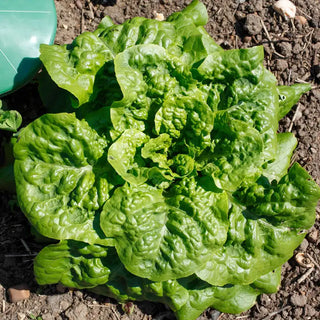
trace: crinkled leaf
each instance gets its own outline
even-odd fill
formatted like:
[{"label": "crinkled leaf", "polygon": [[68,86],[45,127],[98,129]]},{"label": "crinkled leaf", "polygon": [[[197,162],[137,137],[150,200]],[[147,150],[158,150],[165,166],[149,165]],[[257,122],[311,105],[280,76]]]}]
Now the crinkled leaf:
[{"label": "crinkled leaf", "polygon": [[131,129],[132,130],[127,130],[121,135],[119,139],[114,142],[110,147],[108,151],[108,161],[113,167],[116,171],[124,180],[137,185],[144,183],[148,178],[148,168],[145,167],[145,163],[143,159],[139,153],[139,149],[149,140],[148,136],[141,132],[137,130]]},{"label": "crinkled leaf", "polygon": [[[95,243],[108,243],[101,231],[99,225],[99,210],[109,196],[109,192],[113,187],[115,182],[110,175],[112,169],[107,167],[106,160],[98,161],[103,159],[106,141],[98,136],[96,132],[84,121],[77,120],[74,114],[47,114],[34,121],[22,130],[14,147],[15,159],[15,174],[19,204],[29,220],[41,234],[54,239],[75,239]],[[100,166],[104,166],[101,174]]]},{"label": "crinkled leaf", "polygon": [[61,283],[68,287],[81,289],[94,287],[98,285],[105,284],[109,278],[110,270],[105,265],[114,251],[114,247],[105,247],[94,245],[90,245],[86,243],[72,240],[66,240],[56,244],[52,244],[45,247],[41,251],[37,256],[34,262],[34,270],[35,276],[39,284],[50,284]]},{"label": "crinkled leaf", "polygon": [[291,159],[293,152],[297,145],[297,140],[292,133],[287,132],[285,133],[281,133],[277,134],[277,149],[274,161],[268,163],[263,171],[263,175],[269,179],[269,181],[275,180],[279,181],[287,172],[290,165]]},{"label": "crinkled leaf", "polygon": [[143,158],[147,159],[151,159],[154,163],[158,164],[160,168],[169,168],[169,165],[167,157],[168,155],[168,151],[171,146],[171,144],[172,140],[168,134],[160,134],[158,137],[151,139],[145,144],[141,150],[141,154]]},{"label": "crinkled leaf", "polygon": [[105,205],[101,217],[101,227],[107,236],[115,238],[117,251],[122,262],[131,273],[156,281],[173,279],[190,275],[210,258],[214,250],[225,242],[227,229],[227,213],[228,201],[225,193],[216,193],[205,190],[193,180],[187,183],[174,191],[166,198],[159,189],[145,185],[135,187],[126,185],[116,190],[110,199]]},{"label": "crinkled leaf", "polygon": [[92,33],[86,32],[77,37],[72,44],[68,46],[50,45],[41,44],[40,49],[40,58],[50,76],[59,87],[70,92],[78,100],[74,100],[74,108],[88,101],[92,93],[95,76],[97,72],[105,63],[113,58],[113,54],[105,44],[96,36]]},{"label": "crinkled leaf", "polygon": [[51,284],[59,282],[73,288],[87,288],[94,292],[116,298],[121,301],[136,300],[148,300],[167,304],[174,310],[178,319],[183,320],[195,320],[204,310],[210,306],[224,312],[239,313],[248,309],[253,305],[258,294],[265,292],[270,292],[270,282],[274,288],[279,285],[279,270],[270,273],[255,282],[253,286],[230,285],[222,287],[211,286],[194,276],[177,280],[171,280],[160,282],[153,282],[147,279],[134,276],[125,269],[113,248],[87,244],[69,240],[45,247],[35,259],[34,268],[36,278],[39,284]]},{"label": "crinkled leaf", "polygon": [[280,286],[281,280],[281,271],[282,267],[279,267],[262,276],[253,282],[251,286],[263,291],[265,293],[274,293],[278,291]]},{"label": "crinkled leaf", "polygon": [[[198,67],[194,69],[195,74],[201,79],[210,79],[216,81],[218,80],[224,83],[232,83],[235,79],[246,78],[252,82],[257,83],[260,76],[258,67],[262,64],[264,56],[263,46],[258,46],[253,48],[243,49],[237,49],[227,50],[222,52],[216,51],[208,55]],[[253,71],[257,68],[258,74]]]},{"label": "crinkled leaf", "polygon": [[234,118],[243,121],[249,124],[259,132],[263,141],[263,149],[261,155],[265,162],[274,160],[274,156],[277,149],[277,141],[278,119],[277,115],[279,104],[278,94],[276,88],[276,78],[267,70],[262,69],[261,65],[262,70],[259,82],[256,85],[245,78],[240,78],[234,81],[232,85],[226,87],[224,91],[221,94],[221,100],[219,104],[219,109],[225,110]]},{"label": "crinkled leaf", "polygon": [[200,278],[214,285],[224,285],[228,283],[239,284],[248,284],[277,267],[281,265],[291,257],[295,249],[301,242],[305,235],[305,230],[311,227],[315,219],[314,209],[320,196],[320,190],[316,183],[310,179],[309,174],[296,163],[285,176],[277,183],[270,183],[263,178],[251,186],[237,190],[233,195],[234,198],[229,216],[230,227],[228,233],[228,238],[225,244],[218,253],[214,253],[211,260],[207,262],[206,268],[196,273]]},{"label": "crinkled leaf", "polygon": [[228,111],[219,111],[215,117],[214,128],[211,134],[212,138],[212,150],[205,151],[197,160],[199,168],[203,174],[212,176],[215,183],[219,188],[230,191],[234,191],[244,182],[248,183],[255,180],[261,174],[261,166],[264,160],[262,156],[263,144],[262,138],[257,130],[250,126],[250,124],[233,118]]}]

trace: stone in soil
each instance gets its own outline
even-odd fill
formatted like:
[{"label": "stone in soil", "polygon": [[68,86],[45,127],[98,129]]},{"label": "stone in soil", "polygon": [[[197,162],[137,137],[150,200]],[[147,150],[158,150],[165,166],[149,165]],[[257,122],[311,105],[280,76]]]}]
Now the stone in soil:
[{"label": "stone in soil", "polygon": [[307,297],[304,295],[294,294],[290,297],[290,301],[292,305],[299,307],[304,307],[307,303]]},{"label": "stone in soil", "polygon": [[307,249],[309,244],[307,240],[305,239],[303,239],[302,243],[301,243],[299,248],[300,248],[301,251],[305,252]]},{"label": "stone in soil", "polygon": [[279,42],[281,43],[277,44],[276,48],[279,53],[286,57],[288,57],[292,55],[292,46],[290,42]]},{"label": "stone in soil", "polygon": [[53,314],[58,314],[63,311],[64,311],[69,308],[72,304],[72,298],[70,294],[68,293],[66,294],[61,294],[48,296],[47,299],[48,306],[49,306]]},{"label": "stone in soil", "polygon": [[246,20],[244,26],[245,31],[250,35],[256,35],[262,32],[262,25],[260,17],[254,14],[248,14],[246,18]]},{"label": "stone in soil", "polygon": [[8,289],[8,293],[9,301],[13,303],[17,303],[16,302],[29,299],[30,295],[30,291],[28,285],[24,284],[20,284],[18,285],[17,285]]},{"label": "stone in soil", "polygon": [[317,312],[314,307],[311,307],[313,306],[307,304],[304,308],[304,315],[310,317],[311,317],[315,316]]},{"label": "stone in soil", "polygon": [[307,237],[308,240],[313,243],[316,243],[319,237],[319,232],[316,228],[312,228],[308,234]]},{"label": "stone in soil", "polygon": [[75,305],[74,304],[73,308],[68,309],[65,313],[65,316],[70,320],[87,320],[88,310],[87,306],[86,305],[82,303],[79,303]]}]

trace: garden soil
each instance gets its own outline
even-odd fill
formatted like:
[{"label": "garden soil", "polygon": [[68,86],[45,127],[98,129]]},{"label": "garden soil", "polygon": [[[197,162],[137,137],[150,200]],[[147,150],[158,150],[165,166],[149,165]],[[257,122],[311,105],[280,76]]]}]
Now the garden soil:
[{"label": "garden soil", "polygon": [[[307,169],[315,180],[320,184],[320,13],[320,0],[293,0],[297,8],[296,19],[286,20],[272,9],[274,1],[264,0],[204,0],[209,14],[209,22],[206,27],[211,36],[225,49],[240,48],[263,45],[265,49],[265,66],[277,76],[279,84],[289,85],[298,82],[310,82],[314,88],[305,95],[280,124],[280,131],[290,131],[295,134],[299,142],[293,159]],[[127,320],[174,319],[173,314],[163,305],[146,302],[132,303],[121,305],[109,298],[98,296],[86,291],[73,290],[55,285],[42,287],[36,284],[32,270],[32,260],[42,247],[31,235],[28,223],[19,209],[14,194],[1,192],[0,200],[0,320],[22,320],[26,319],[51,320]],[[290,261],[283,266],[281,286],[277,294],[262,295],[252,309],[240,315],[221,314],[213,309],[206,310],[198,319],[217,319],[221,320],[242,319],[286,320],[295,319],[320,319],[320,223],[318,206],[316,223],[309,231],[307,236]],[[93,30],[104,15],[109,15],[115,23],[122,23],[127,19],[136,16],[152,18],[160,14],[166,17],[173,12],[183,9],[191,0],[55,0],[58,19],[58,25],[55,43],[59,44],[70,43],[80,33]],[[18,109],[22,115],[25,124],[37,117],[45,111],[37,92],[37,81],[35,79],[25,87],[3,98],[9,108]],[[11,302],[11,289],[16,286],[24,286],[31,295],[20,302]],[[304,261],[297,260],[295,255],[303,253]],[[1,133],[1,140],[8,138],[5,134]]]}]

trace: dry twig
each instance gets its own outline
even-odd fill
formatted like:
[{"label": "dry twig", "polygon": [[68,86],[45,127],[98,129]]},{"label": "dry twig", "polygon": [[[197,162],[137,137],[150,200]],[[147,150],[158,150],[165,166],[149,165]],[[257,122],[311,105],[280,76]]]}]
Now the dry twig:
[{"label": "dry twig", "polygon": [[33,257],[37,255],[37,253],[33,253],[29,254],[9,254],[3,255],[7,258],[22,257]]},{"label": "dry twig", "polygon": [[84,29],[84,11],[82,7],[81,9],[81,14],[80,29],[80,33],[83,33]]},{"label": "dry twig", "polygon": [[320,265],[315,261],[311,255],[307,253],[308,258],[312,261],[315,266],[320,270]]},{"label": "dry twig", "polygon": [[295,121],[297,117],[299,112],[300,112],[300,105],[301,107],[300,103],[299,103],[295,111],[295,113],[292,119],[289,127],[288,132],[291,132],[293,127],[294,121]]},{"label": "dry twig", "polygon": [[120,318],[116,311],[112,308],[110,308],[112,312],[115,316],[117,320],[120,320]]},{"label": "dry twig", "polygon": [[298,12],[299,11],[305,16],[309,19],[312,19],[312,17],[298,7],[297,8]]},{"label": "dry twig", "polygon": [[24,247],[28,253],[28,254],[32,254],[32,253],[29,247],[25,241],[25,240],[21,238],[20,240]]},{"label": "dry twig", "polygon": [[286,57],[282,55],[276,51],[272,40],[268,31],[264,23],[262,18],[260,16],[260,20],[265,33],[269,42],[271,47],[276,55],[282,58],[284,58]]},{"label": "dry twig", "polygon": [[288,306],[284,307],[278,310],[271,313],[266,317],[261,320],[269,320],[274,316],[280,313],[285,310],[289,309],[290,307],[291,306]]},{"label": "dry twig", "polygon": [[309,269],[297,280],[298,285],[299,284],[308,278],[310,274],[314,271],[314,267],[313,267]]}]

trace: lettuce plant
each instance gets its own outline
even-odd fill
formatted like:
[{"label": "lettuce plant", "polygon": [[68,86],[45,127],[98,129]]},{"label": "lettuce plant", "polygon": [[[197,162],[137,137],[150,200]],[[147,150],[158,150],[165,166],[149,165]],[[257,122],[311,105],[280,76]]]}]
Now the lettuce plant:
[{"label": "lettuce plant", "polygon": [[259,294],[275,292],[279,286],[281,265],[289,259],[315,221],[315,207],[320,196],[320,189],[299,164],[289,164],[297,142],[292,133],[278,133],[278,124],[302,94],[310,89],[309,85],[277,86],[275,77],[263,66],[263,47],[225,51],[214,42],[203,27],[208,19],[205,7],[196,0],[181,12],[173,13],[165,22],[136,17],[116,26],[106,17],[94,32],[83,33],[69,45],[41,45],[41,58],[46,71],[40,90],[52,108],[63,112],[45,114],[21,130],[14,148],[17,192],[21,208],[34,228],[42,235],[60,241],[44,248],[35,259],[34,272],[39,284],[62,283],[68,287],[83,288],[124,301],[129,300],[148,300],[167,304],[175,313],[178,319],[193,320],[205,309],[210,306],[223,312],[238,313],[251,307]]}]

